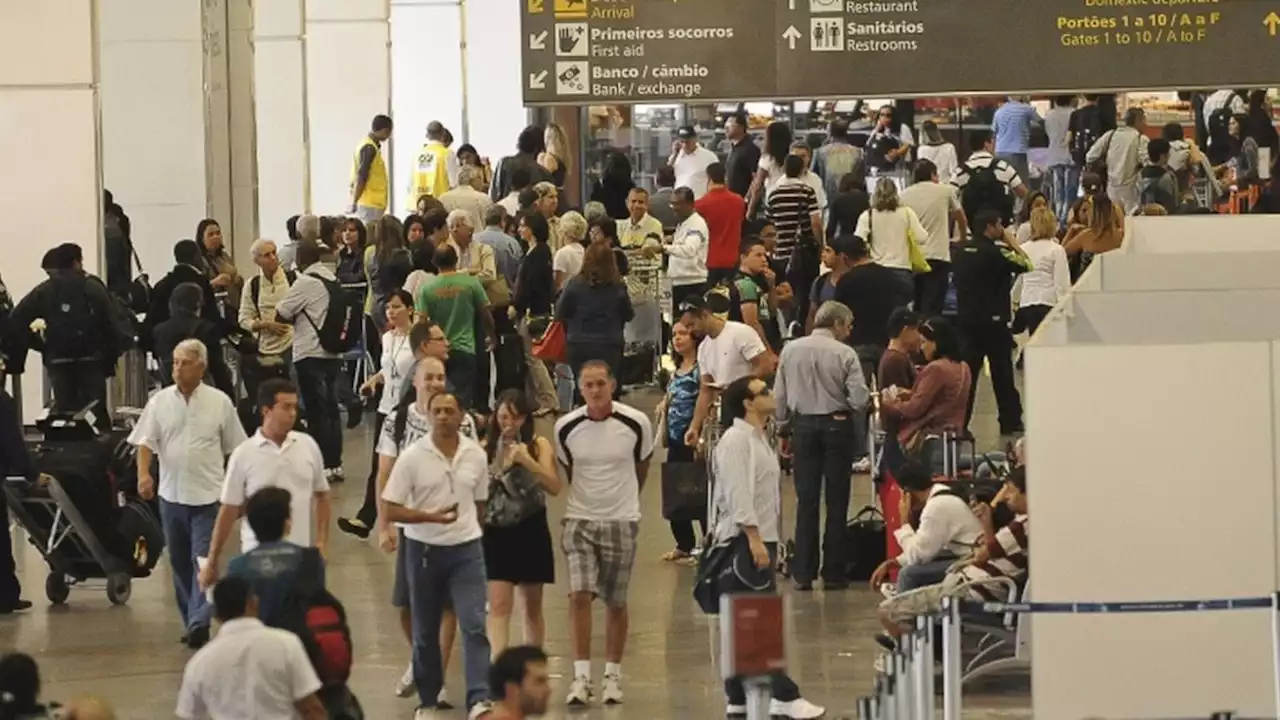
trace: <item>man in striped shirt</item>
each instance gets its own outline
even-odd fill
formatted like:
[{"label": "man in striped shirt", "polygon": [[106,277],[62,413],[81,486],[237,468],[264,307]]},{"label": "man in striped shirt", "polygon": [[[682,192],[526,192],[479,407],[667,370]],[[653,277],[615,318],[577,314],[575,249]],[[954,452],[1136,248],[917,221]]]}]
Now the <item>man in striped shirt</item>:
[{"label": "man in striped shirt", "polygon": [[[788,320],[803,320],[807,315],[808,294],[806,290],[817,276],[819,263],[818,250],[809,251],[807,261],[801,240],[808,238],[809,243],[815,243],[824,236],[821,213],[822,209],[816,191],[803,177],[806,170],[805,158],[791,153],[783,163],[785,176],[779,180],[766,200],[766,215],[774,224],[777,231],[777,240],[771,264],[776,272],[783,276],[791,288],[797,288],[795,307],[787,315]],[[801,250],[801,255],[792,262],[797,250]]]},{"label": "man in striped shirt", "polygon": [[953,566],[941,583],[901,593],[881,603],[878,614],[882,624],[890,636],[897,637],[908,630],[915,616],[940,611],[943,598],[956,597],[985,602],[1008,600],[997,591],[1002,586],[991,581],[1003,578],[1019,581],[1026,575],[1029,562],[1029,546],[1027,506],[1027,491],[1025,466],[1020,466],[1010,473],[996,501],[1002,501],[1015,515],[1013,520],[1003,527],[995,529],[991,505],[975,504],[974,511],[983,527],[983,537],[981,543],[972,555]]}]

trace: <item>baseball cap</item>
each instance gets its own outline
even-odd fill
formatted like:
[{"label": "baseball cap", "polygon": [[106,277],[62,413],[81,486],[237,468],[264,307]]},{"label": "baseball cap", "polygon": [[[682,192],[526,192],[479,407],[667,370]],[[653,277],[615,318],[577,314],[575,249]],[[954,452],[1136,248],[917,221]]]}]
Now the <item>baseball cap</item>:
[{"label": "baseball cap", "polygon": [[694,295],[683,300],[678,307],[680,314],[691,312],[700,312],[708,309],[709,305],[704,297],[700,295]]},{"label": "baseball cap", "polygon": [[697,133],[694,127],[690,126],[681,126],[678,130],[678,137],[683,140],[697,139]]}]

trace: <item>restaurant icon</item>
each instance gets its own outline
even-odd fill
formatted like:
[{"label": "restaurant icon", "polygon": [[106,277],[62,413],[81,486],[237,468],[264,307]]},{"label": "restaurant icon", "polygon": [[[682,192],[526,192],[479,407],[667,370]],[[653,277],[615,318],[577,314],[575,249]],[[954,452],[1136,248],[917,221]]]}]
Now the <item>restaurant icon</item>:
[{"label": "restaurant icon", "polygon": [[809,0],[810,10],[813,13],[821,13],[840,12],[842,9],[843,0]]}]

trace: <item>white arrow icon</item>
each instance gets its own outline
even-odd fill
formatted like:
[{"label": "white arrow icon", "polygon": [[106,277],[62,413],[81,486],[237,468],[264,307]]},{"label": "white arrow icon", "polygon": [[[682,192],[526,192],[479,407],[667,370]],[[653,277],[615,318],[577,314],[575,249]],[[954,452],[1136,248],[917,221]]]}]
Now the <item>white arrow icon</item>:
[{"label": "white arrow icon", "polygon": [[788,40],[789,49],[794,50],[796,47],[796,41],[803,36],[794,26],[789,26],[782,36],[784,38]]},{"label": "white arrow icon", "polygon": [[541,90],[546,88],[546,80],[548,72],[544,70],[538,73],[529,73],[529,88],[532,90]]},{"label": "white arrow icon", "polygon": [[529,35],[529,46],[530,50],[546,50],[546,41],[548,37],[548,31],[542,31],[541,33]]}]

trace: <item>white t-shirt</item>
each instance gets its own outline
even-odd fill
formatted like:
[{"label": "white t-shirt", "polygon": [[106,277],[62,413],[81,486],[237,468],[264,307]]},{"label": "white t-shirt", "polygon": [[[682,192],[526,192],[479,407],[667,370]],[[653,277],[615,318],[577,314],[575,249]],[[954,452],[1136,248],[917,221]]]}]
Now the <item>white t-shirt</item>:
[{"label": "white t-shirt", "polygon": [[806,171],[800,178],[800,180],[814,189],[820,211],[825,212],[828,206],[828,200],[824,184],[822,178],[810,171]]},{"label": "white t-shirt", "polygon": [[160,470],[158,495],[168,502],[191,506],[202,506],[219,502],[224,478],[224,458],[246,439],[234,405],[228,396],[218,389],[202,384],[188,398],[174,385],[161,390],[151,397],[128,440],[133,446],[145,446],[159,457]]},{"label": "white t-shirt", "polygon": [[958,192],[953,185],[931,182],[918,182],[908,187],[900,196],[902,203],[914,211],[925,231],[926,237],[916,239],[926,259],[950,261],[950,218],[952,213],[961,208]]},{"label": "white t-shirt", "polygon": [[654,446],[653,429],[648,415],[622,403],[613,402],[611,415],[601,421],[588,418],[586,406],[582,406],[563,416],[556,422],[554,440],[557,459],[566,469],[570,483],[565,518],[598,521],[639,521],[641,515],[636,465],[650,457]]},{"label": "white t-shirt", "polygon": [[564,284],[580,273],[585,258],[585,247],[580,243],[572,242],[557,250],[553,258],[553,271],[565,273]]},{"label": "white t-shirt", "polygon": [[[376,450],[377,454],[391,458],[397,458],[400,451],[429,433],[432,425],[430,417],[420,413],[415,403],[407,408],[406,413],[404,434],[398,446],[395,440],[395,410],[388,414],[377,442]],[[473,440],[478,439],[473,417],[468,413],[463,416],[459,431],[462,435]]]},{"label": "white t-shirt", "polygon": [[916,148],[917,159],[933,162],[937,169],[938,177],[944,182],[948,181],[954,174],[958,166],[958,160],[955,146],[951,143],[946,142],[936,145],[922,145]]},{"label": "white t-shirt", "polygon": [[911,207],[903,205],[893,212],[866,210],[858,219],[856,234],[868,241],[871,259],[882,267],[911,270],[908,240],[908,232],[920,246],[927,240],[927,234],[916,213]]},{"label": "white t-shirt", "polygon": [[673,166],[676,178],[676,187],[687,187],[694,192],[695,199],[702,197],[708,189],[708,180],[706,170],[710,165],[719,162],[718,156],[710,150],[700,145],[690,154],[681,149]]},{"label": "white t-shirt", "polygon": [[[291,491],[291,531],[284,539],[302,546],[310,546],[313,541],[313,498],[316,493],[327,493],[330,488],[324,472],[324,464],[320,449],[312,436],[291,430],[282,444],[278,446],[259,431],[234,450],[230,456],[221,498],[223,504],[243,507],[254,492],[267,487],[279,487]],[[248,552],[259,544],[247,521],[241,523],[241,552]]]},{"label": "white t-shirt", "polygon": [[762,153],[758,165],[758,170],[763,170],[768,174],[764,185],[765,198],[772,192],[778,181],[784,177],[784,169],[776,163],[771,155]]},{"label": "white t-shirt", "polygon": [[383,379],[380,400],[376,411],[383,416],[393,413],[411,379],[415,360],[408,334],[397,334],[389,331],[382,335],[382,351],[381,364]]},{"label": "white t-shirt", "polygon": [[322,685],[298,636],[289,631],[267,627],[258,618],[239,618],[223,623],[213,640],[197,652],[186,665],[175,714],[184,720],[229,720],[233,718],[253,718],[257,720],[293,720],[298,717],[294,704],[320,690]]},{"label": "white t-shirt", "polygon": [[403,525],[406,537],[432,546],[456,546],[479,539],[483,535],[475,503],[487,501],[489,478],[486,452],[473,440],[462,435],[452,460],[445,457],[436,447],[429,434],[405,448],[394,466],[382,495],[382,500],[416,510],[431,510],[457,506],[457,519],[451,524],[420,523]]},{"label": "white t-shirt", "polygon": [[1054,306],[1070,291],[1070,276],[1067,256],[1062,246],[1056,240],[1047,238],[1023,243],[1022,248],[1032,261],[1034,269],[1019,276],[1021,287],[1019,302],[1020,307],[1039,305]]},{"label": "white t-shirt", "polygon": [[412,297],[416,298],[419,290],[427,281],[435,277],[435,275],[424,270],[419,269],[411,272],[404,282],[402,289],[409,293]]},{"label": "white t-shirt", "polygon": [[726,321],[724,327],[717,337],[706,336],[699,345],[697,352],[698,365],[701,374],[712,376],[714,386],[722,388],[751,373],[751,361],[765,351],[766,347],[756,331],[748,325],[734,321]]}]

